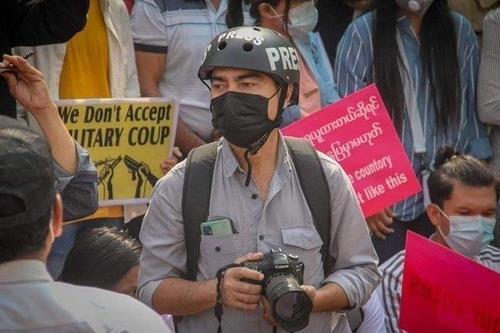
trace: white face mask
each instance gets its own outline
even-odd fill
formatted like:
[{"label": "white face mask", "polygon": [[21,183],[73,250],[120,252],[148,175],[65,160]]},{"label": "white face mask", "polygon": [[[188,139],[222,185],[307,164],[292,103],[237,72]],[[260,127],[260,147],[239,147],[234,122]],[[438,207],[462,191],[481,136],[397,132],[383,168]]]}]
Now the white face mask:
[{"label": "white face mask", "polygon": [[288,31],[291,36],[295,36],[311,32],[316,26],[318,22],[318,11],[315,5],[313,0],[305,2],[297,7],[290,9],[289,14],[289,20]]},{"label": "white face mask", "polygon": [[467,257],[472,258],[480,254],[481,250],[485,248],[493,239],[493,232],[496,222],[495,218],[488,218],[480,215],[472,216],[463,216],[457,215],[447,216],[436,204],[436,206],[449,221],[449,233],[445,236],[440,228],[438,227],[439,232],[446,242],[451,248]]},{"label": "white face mask", "polygon": [[404,10],[405,10],[413,14],[421,17],[424,16],[427,11],[432,4],[434,0],[396,0],[397,5]]}]

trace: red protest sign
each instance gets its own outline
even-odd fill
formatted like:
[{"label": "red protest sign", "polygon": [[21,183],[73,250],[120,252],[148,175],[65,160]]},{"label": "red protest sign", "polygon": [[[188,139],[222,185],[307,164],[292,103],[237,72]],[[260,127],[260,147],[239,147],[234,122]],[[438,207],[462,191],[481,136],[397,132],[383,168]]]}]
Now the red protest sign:
[{"label": "red protest sign", "polygon": [[400,317],[400,327],[411,333],[445,332],[450,333],[500,333],[500,274],[456,253],[451,250],[414,233],[408,231],[406,243],[406,250],[403,277],[403,284]]},{"label": "red protest sign", "polygon": [[355,190],[365,217],[370,216],[420,191],[421,188],[380,95],[375,85],[371,85],[322,110],[296,122],[282,130],[284,135],[303,138],[307,140],[318,150],[328,155],[339,162],[348,175]]}]

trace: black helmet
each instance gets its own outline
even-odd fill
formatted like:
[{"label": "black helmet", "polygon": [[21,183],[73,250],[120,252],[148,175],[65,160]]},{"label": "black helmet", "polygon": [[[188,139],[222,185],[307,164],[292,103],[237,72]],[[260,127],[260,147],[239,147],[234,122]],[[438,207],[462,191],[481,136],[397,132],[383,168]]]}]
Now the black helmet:
[{"label": "black helmet", "polygon": [[299,61],[299,54],[296,49],[286,37],[279,33],[273,30],[261,27],[235,27],[220,34],[210,42],[207,48],[199,70],[198,75],[201,80],[205,80],[209,79],[213,70],[220,67],[228,67],[255,71],[264,73],[270,76],[281,85],[293,84],[294,90],[291,103],[296,103],[298,94],[298,86],[300,78]]}]

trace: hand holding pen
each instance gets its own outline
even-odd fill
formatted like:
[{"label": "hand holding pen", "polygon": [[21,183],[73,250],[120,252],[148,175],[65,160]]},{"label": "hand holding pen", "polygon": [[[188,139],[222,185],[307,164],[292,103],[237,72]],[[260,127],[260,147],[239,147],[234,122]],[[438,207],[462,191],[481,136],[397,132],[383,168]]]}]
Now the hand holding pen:
[{"label": "hand holding pen", "polygon": [[[0,62],[0,73],[7,72],[15,72],[17,71],[13,64],[12,64],[7,61],[5,61],[5,56],[3,62]],[[26,53],[23,54],[22,58],[26,60],[27,59],[34,55],[34,51],[33,49],[29,49]]]}]

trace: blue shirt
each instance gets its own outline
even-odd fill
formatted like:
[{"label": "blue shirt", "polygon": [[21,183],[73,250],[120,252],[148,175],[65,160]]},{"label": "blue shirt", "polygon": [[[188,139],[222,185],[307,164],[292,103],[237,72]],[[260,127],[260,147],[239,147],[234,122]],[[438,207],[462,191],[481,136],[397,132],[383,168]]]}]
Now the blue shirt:
[{"label": "blue shirt", "polygon": [[[312,32],[302,37],[294,37],[293,41],[299,53],[302,57],[313,76],[320,92],[321,104],[324,107],[339,100],[340,98],[335,85],[334,80],[333,70],[319,33],[315,32]],[[283,119],[282,126],[286,126],[299,119],[301,115],[299,105],[295,105],[287,108],[283,114]]]},{"label": "blue shirt", "polygon": [[[457,126],[445,134],[441,131],[436,133],[435,109],[431,97],[431,90],[426,80],[422,80],[423,74],[422,63],[420,57],[420,43],[406,16],[398,19],[397,28],[401,35],[402,44],[408,59],[411,72],[411,78],[416,88],[418,110],[420,117],[426,141],[426,154],[423,161],[414,152],[414,145],[407,112],[404,112],[401,134],[402,143],[416,173],[421,181],[421,168],[422,162],[431,163],[434,159],[439,148],[444,145],[450,145],[460,152],[470,154],[480,159],[487,159],[493,154],[483,124],[479,122],[476,110],[476,85],[479,63],[479,55],[477,38],[469,22],[461,16],[452,12],[452,17],[455,24],[457,39],[457,55],[460,73],[460,94],[458,102],[459,108],[457,114]],[[374,82],[373,43],[374,23],[374,13],[369,13],[355,20],[347,29],[338,47],[335,68],[335,79],[340,96],[344,97]],[[398,219],[405,221],[412,220],[424,212],[423,194],[421,192],[396,204],[393,209]]]}]

